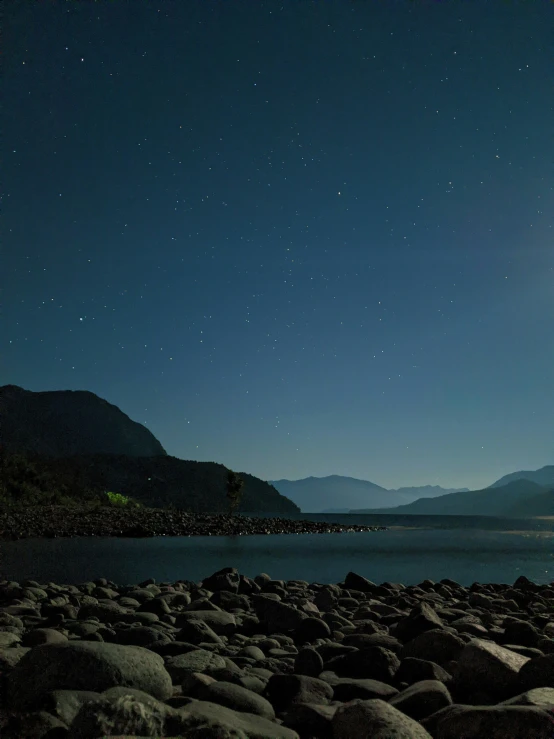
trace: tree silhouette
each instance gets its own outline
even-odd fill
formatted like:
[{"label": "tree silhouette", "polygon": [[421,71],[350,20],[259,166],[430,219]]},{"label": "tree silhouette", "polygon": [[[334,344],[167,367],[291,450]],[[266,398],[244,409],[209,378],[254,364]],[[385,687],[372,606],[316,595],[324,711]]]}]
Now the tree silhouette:
[{"label": "tree silhouette", "polygon": [[244,479],[240,477],[237,473],[231,470],[228,470],[226,480],[226,494],[229,501],[230,514],[233,515],[241,502],[242,496],[242,491],[244,484]]}]

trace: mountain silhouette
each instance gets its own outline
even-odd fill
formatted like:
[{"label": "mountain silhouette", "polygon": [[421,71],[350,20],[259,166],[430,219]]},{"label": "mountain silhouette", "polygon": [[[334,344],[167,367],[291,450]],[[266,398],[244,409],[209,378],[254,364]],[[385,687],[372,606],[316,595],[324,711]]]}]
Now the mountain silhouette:
[{"label": "mountain silhouette", "polygon": [[[227,469],[223,464],[179,459],[168,455],[160,443],[148,429],[131,419],[117,407],[88,391],[56,391],[32,392],[13,385],[0,387],[0,498],[13,503],[27,505],[85,502],[108,491],[128,496],[149,507],[172,507],[193,512],[226,512],[228,508],[225,483]],[[266,482],[242,471],[244,486],[239,511],[257,513],[298,513],[299,508]]]},{"label": "mountain silhouette", "polygon": [[421,498],[409,504],[383,509],[369,509],[351,512],[429,515],[468,515],[505,516],[533,516],[552,515],[550,512],[554,506],[554,491],[529,480],[516,479],[500,487],[491,487],[475,491],[452,493],[434,498]]},{"label": "mountain silhouette", "polygon": [[406,504],[424,495],[436,496],[451,492],[438,486],[428,486],[404,488],[397,490],[389,490],[370,481],[338,475],[332,475],[325,477],[310,477],[298,480],[285,479],[269,481],[274,487],[293,501],[304,512],[326,512],[335,513],[348,512],[352,509],[365,507],[378,508]]}]

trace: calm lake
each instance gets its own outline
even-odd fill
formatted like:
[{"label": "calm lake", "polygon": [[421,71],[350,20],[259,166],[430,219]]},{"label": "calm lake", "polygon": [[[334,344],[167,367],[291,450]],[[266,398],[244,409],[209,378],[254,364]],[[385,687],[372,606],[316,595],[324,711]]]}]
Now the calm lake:
[{"label": "calm lake", "polygon": [[378,583],[387,581],[416,584],[428,578],[436,581],[448,577],[466,586],[476,581],[511,583],[521,574],[538,583],[554,582],[554,521],[502,519],[487,517],[365,515],[345,514],[300,514],[296,518],[345,523],[390,526],[388,531],[358,533],[214,537],[159,537],[147,539],[90,538],[0,541],[0,578],[18,580],[29,578],[44,582],[78,583],[103,576],[119,584],[134,584],[153,576],[158,581],[192,580],[198,581],[222,567],[233,566],[249,577],[266,571],[274,579],[303,579],[310,582],[333,583],[342,581],[349,570],[355,571]]}]

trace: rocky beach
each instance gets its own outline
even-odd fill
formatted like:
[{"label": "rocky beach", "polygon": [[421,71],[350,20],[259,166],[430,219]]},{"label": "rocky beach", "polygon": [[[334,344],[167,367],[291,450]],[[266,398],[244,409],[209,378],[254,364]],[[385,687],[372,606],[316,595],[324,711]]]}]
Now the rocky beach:
[{"label": "rocky beach", "polygon": [[195,513],[165,509],[120,507],[84,508],[76,506],[28,506],[0,512],[0,539],[20,539],[36,537],[65,537],[88,536],[118,537],[187,536],[247,535],[362,532],[387,530],[385,527],[334,524],[325,522],[290,520],[286,518],[267,518],[238,515]]},{"label": "rocky beach", "polygon": [[185,581],[122,585],[103,579],[77,584],[0,581],[0,730],[4,739],[99,739],[103,737],[174,737],[228,739],[483,739],[552,739],[554,735],[554,583],[538,585],[520,576],[513,585],[475,583],[467,588],[450,579],[407,586],[397,583],[376,584],[350,571],[340,584],[323,584],[275,580],[265,573],[251,579],[228,567],[197,583]]}]

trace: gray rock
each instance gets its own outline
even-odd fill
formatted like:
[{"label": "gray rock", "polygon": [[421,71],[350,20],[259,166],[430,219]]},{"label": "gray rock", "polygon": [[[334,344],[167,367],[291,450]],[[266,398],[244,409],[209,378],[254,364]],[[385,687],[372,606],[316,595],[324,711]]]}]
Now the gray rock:
[{"label": "gray rock", "polygon": [[273,707],[269,701],[261,696],[241,686],[229,682],[219,681],[204,685],[199,691],[198,699],[222,705],[234,710],[253,714],[264,717],[271,720],[275,718],[275,712]]},{"label": "gray rock", "polygon": [[257,615],[262,623],[265,623],[269,633],[280,633],[297,629],[301,622],[309,617],[305,613],[297,609],[293,606],[282,602],[273,600],[266,595],[261,594],[252,597]]},{"label": "gray rock", "polygon": [[260,647],[253,645],[249,645],[240,649],[237,656],[243,656],[248,657],[256,661],[260,660],[265,658],[265,654]]},{"label": "gray rock", "polygon": [[311,643],[321,638],[329,638],[331,635],[331,629],[323,619],[309,616],[301,621],[295,629],[294,637],[297,644]]},{"label": "gray rock", "polygon": [[226,663],[223,657],[203,649],[194,649],[196,650],[182,654],[167,658],[165,667],[174,683],[180,684],[190,672],[197,672],[207,674],[215,670],[220,670],[226,667]]},{"label": "gray rock", "polygon": [[345,578],[344,584],[346,589],[351,589],[363,592],[371,592],[377,588],[377,585],[363,576],[353,572],[349,572]]},{"label": "gray rock", "polygon": [[26,653],[11,672],[8,688],[8,703],[15,711],[24,711],[36,706],[45,695],[56,689],[87,690],[98,692],[117,685],[124,685],[142,690],[163,700],[172,694],[171,678],[165,668],[161,656],[140,647],[94,642],[69,641],[64,644],[40,645]]},{"label": "gray rock", "polygon": [[308,703],[297,703],[290,706],[283,718],[283,724],[288,727],[300,733],[301,736],[316,737],[319,739],[332,739],[332,721],[338,706],[331,706]]},{"label": "gray rock", "polygon": [[451,679],[451,675],[439,665],[431,661],[422,659],[408,657],[403,659],[395,675],[395,685],[404,682],[410,685],[421,681],[428,680],[446,682]]},{"label": "gray rock", "polygon": [[[434,739],[431,735],[417,722],[382,700],[376,699],[365,701],[358,701],[343,705],[338,707],[332,722],[334,739]],[[460,739],[460,734],[456,739]]]},{"label": "gray rock", "polygon": [[400,661],[394,653],[381,647],[370,647],[334,658],[326,663],[326,669],[333,671],[341,677],[369,678],[388,683],[393,679],[400,665]]},{"label": "gray rock", "polygon": [[[500,701],[514,696],[519,692],[520,682],[517,677],[519,672],[529,659],[497,645],[493,642],[473,638],[464,648],[461,653],[453,674],[453,682],[456,692],[470,693],[483,686],[485,691],[492,699]],[[526,687],[545,687],[543,686],[530,685]]]},{"label": "gray rock", "polygon": [[176,618],[176,627],[181,628],[185,628],[187,623],[191,620],[201,620],[208,626],[218,635],[229,635],[234,633],[236,629],[236,620],[234,615],[220,610],[216,611],[206,610],[198,610],[194,611],[188,611],[178,614]]},{"label": "gray rock", "polygon": [[180,734],[190,739],[208,739],[209,737],[227,739],[299,739],[298,734],[293,730],[280,725],[263,717],[243,712],[238,712],[221,705],[204,701],[193,701],[169,717],[166,724],[167,736],[176,736]]},{"label": "gray rock", "polygon": [[141,646],[145,647],[155,642],[164,641],[168,641],[168,637],[156,629],[146,626],[140,626],[127,629],[122,629],[116,630],[116,634],[111,641],[118,644],[126,645]]},{"label": "gray rock", "polygon": [[312,703],[322,705],[328,704],[333,696],[333,688],[326,682],[317,678],[294,674],[274,674],[268,681],[265,695],[277,712],[287,710],[292,703]]},{"label": "gray rock", "polygon": [[412,640],[420,634],[430,630],[444,627],[443,622],[433,608],[427,602],[421,602],[413,608],[408,616],[400,620],[397,625],[393,635],[404,642]]},{"label": "gray rock", "polygon": [[175,711],[163,703],[140,691],[119,688],[112,693],[103,694],[95,701],[89,701],[82,705],[71,726],[69,739],[98,739],[98,737],[130,734],[148,737],[161,736],[167,736],[166,729],[167,717]]},{"label": "gray rock", "polygon": [[548,712],[537,707],[521,706],[476,706],[454,705],[440,711],[423,722],[435,739],[484,739],[508,739],[551,739],[554,728],[554,719]]},{"label": "gray rock", "polygon": [[176,639],[190,642],[194,644],[198,644],[202,642],[222,645],[223,642],[220,636],[201,618],[197,617],[183,620],[181,630],[176,634]]},{"label": "gray rock", "polygon": [[310,647],[306,647],[299,650],[299,651],[295,658],[294,667],[294,673],[315,677],[317,677],[323,670],[324,662],[318,651]]},{"label": "gray rock", "polygon": [[63,737],[67,736],[67,725],[57,717],[45,711],[36,711],[17,715],[10,718],[6,726],[2,730],[2,736],[6,739],[46,739],[57,736]]},{"label": "gray rock", "polygon": [[452,699],[448,690],[443,683],[436,680],[424,680],[414,684],[391,698],[388,703],[393,706],[405,714],[418,721],[420,721],[446,706],[452,705]]},{"label": "gray rock", "polygon": [[100,693],[92,691],[68,690],[54,690],[45,697],[42,706],[47,712],[57,717],[64,723],[69,726],[73,721],[84,703],[88,701],[96,701],[100,699]]},{"label": "gray rock", "polygon": [[499,705],[512,705],[535,706],[548,708],[552,709],[554,706],[554,688],[545,687],[543,688],[534,688],[527,691],[503,702]]},{"label": "gray rock", "polygon": [[333,697],[335,701],[348,702],[354,700],[361,700],[380,699],[388,701],[399,693],[397,688],[376,680],[358,678],[337,678],[329,682],[333,688],[334,693]]},{"label": "gray rock", "polygon": [[519,686],[522,691],[544,687],[554,688],[554,653],[536,657],[525,662],[522,666],[519,673]]},{"label": "gray rock", "polygon": [[465,645],[465,643],[462,638],[443,629],[433,629],[421,633],[413,639],[406,643],[402,648],[399,655],[401,659],[408,657],[430,660],[444,667],[451,661],[457,659]]},{"label": "gray rock", "polygon": [[213,592],[220,591],[226,591],[237,594],[239,586],[239,574],[237,568],[223,568],[207,578],[202,582],[202,587]]}]

